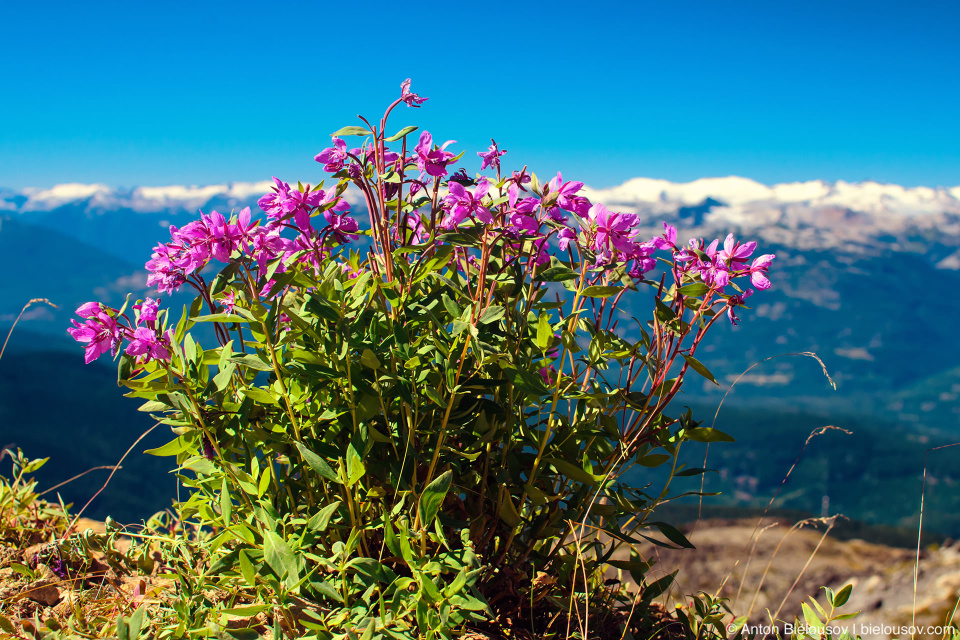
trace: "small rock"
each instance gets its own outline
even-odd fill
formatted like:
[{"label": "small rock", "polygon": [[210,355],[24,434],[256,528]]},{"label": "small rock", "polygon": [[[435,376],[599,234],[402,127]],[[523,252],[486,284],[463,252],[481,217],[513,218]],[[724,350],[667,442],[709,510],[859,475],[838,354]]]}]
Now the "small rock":
[{"label": "small rock", "polygon": [[106,534],[106,526],[104,522],[94,520],[87,518],[79,518],[74,526],[74,530],[81,532],[85,531],[87,529],[92,529],[97,534]]},{"label": "small rock", "polygon": [[56,580],[45,579],[37,581],[27,586],[22,595],[29,599],[39,603],[45,606],[54,606],[61,600],[60,591],[56,585]]}]

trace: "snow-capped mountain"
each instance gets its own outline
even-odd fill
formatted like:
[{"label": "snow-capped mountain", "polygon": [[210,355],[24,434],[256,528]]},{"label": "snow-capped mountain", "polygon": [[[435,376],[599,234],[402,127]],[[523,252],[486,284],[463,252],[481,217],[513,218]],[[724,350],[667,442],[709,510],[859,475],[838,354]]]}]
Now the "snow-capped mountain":
[{"label": "snow-capped mountain", "polygon": [[258,182],[239,182],[202,186],[190,185],[154,186],[143,186],[130,189],[115,189],[102,184],[66,183],[47,188],[27,188],[20,191],[0,190],[0,211],[25,213],[36,212],[49,212],[65,206],[81,207],[87,214],[97,214],[122,210],[127,210],[139,213],[195,213],[199,209],[218,207],[227,209],[245,206],[255,206],[257,200],[275,184],[270,180]]},{"label": "snow-capped mountain", "polygon": [[[917,251],[920,238],[948,247],[960,247],[960,187],[906,187],[894,184],[809,181],[768,186],[746,178],[733,176],[720,178],[705,178],[686,183],[638,177],[614,187],[599,189],[584,187],[583,194],[613,210],[636,212],[653,227],[665,219],[684,226],[693,236],[731,229],[800,250],[842,248],[861,253],[882,245],[885,249]],[[28,215],[34,219],[51,212],[81,214],[88,219],[115,213],[160,214],[165,226],[171,216],[195,215],[199,209],[227,211],[245,206],[256,207],[257,198],[271,189],[272,181],[248,183],[242,182],[203,186],[170,186],[115,189],[102,184],[62,184],[42,189],[0,190],[0,212]],[[960,253],[940,256],[941,268],[960,269]],[[359,194],[349,190],[345,197],[356,206],[363,206]]]},{"label": "snow-capped mountain", "polygon": [[[732,176],[724,178],[706,178],[687,183],[676,183],[646,178],[635,178],[610,189],[584,189],[585,193],[592,201],[603,202],[609,209],[635,212],[654,222],[660,219],[677,219],[701,232],[735,229],[763,239],[803,250],[839,248],[863,252],[882,246],[887,249],[914,251],[920,236],[948,246],[960,246],[960,188],[905,187],[891,184],[812,181],[769,186],[744,178]],[[960,259],[954,258],[940,266],[957,269]]]}]

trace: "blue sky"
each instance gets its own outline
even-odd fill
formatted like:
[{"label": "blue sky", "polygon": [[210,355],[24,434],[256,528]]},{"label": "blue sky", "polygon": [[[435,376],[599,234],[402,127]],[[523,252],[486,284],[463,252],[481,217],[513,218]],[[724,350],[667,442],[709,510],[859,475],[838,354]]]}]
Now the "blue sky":
[{"label": "blue sky", "polygon": [[329,142],[328,134],[363,114],[378,118],[404,78],[412,77],[414,91],[430,98],[421,110],[398,109],[390,128],[418,124],[472,156],[494,137],[508,152],[504,165],[528,165],[542,176],[561,169],[566,177],[603,188],[637,175],[677,180],[737,173],[767,183],[821,178],[954,186],[960,184],[960,57],[959,5],[946,2],[683,1],[619,3],[596,0],[589,2],[352,2],[252,3],[10,2],[0,9],[5,35],[0,41],[0,76],[5,80],[0,106],[0,186],[18,188],[76,181],[120,186],[211,183],[279,178],[315,182],[322,174],[312,157]]}]

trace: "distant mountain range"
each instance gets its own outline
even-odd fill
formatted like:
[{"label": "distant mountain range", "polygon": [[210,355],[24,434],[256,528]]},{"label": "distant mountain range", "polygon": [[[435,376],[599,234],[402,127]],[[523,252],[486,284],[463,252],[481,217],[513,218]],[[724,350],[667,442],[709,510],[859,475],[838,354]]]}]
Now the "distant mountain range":
[{"label": "distant mountain range", "polygon": [[[691,385],[679,402],[714,407],[733,380],[754,363],[781,354],[816,351],[839,386],[834,393],[814,359],[801,356],[777,357],[746,372],[726,402],[759,409],[773,433],[764,433],[765,441],[776,447],[776,425],[789,423],[793,433],[829,424],[844,426],[843,416],[864,416],[857,424],[895,425],[898,433],[910,433],[910,460],[920,455],[925,442],[942,444],[960,433],[960,337],[953,326],[960,309],[960,189],[817,181],[768,186],[743,178],[727,176],[680,184],[638,177],[610,189],[585,189],[585,195],[613,210],[637,212],[650,235],[658,234],[661,220],[679,226],[682,241],[691,236],[713,239],[732,231],[739,237],[759,240],[758,253],[776,253],[770,276],[774,288],[750,299],[755,309],[743,311],[741,326],[717,326],[698,355],[724,385],[720,389],[707,382]],[[47,297],[61,308],[33,307],[10,342],[16,352],[70,350],[71,342],[62,338],[74,308],[91,298],[118,305],[128,291],[141,298],[146,292],[143,265],[156,243],[168,238],[167,226],[195,219],[198,210],[228,212],[255,203],[273,184],[269,182],[205,186],[140,187],[121,191],[101,185],[62,184],[48,189],[0,190],[0,251],[21,276],[7,279],[0,305],[0,338],[28,298]],[[649,316],[647,296],[635,296],[628,311],[640,318]],[[83,367],[80,349],[75,349],[77,365]],[[747,430],[753,433],[764,428],[758,423]]]}]

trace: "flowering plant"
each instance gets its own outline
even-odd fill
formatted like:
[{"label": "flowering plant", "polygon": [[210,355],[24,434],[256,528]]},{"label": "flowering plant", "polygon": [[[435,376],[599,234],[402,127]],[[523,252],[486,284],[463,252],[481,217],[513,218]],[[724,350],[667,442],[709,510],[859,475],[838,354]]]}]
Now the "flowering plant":
[{"label": "flowering plant", "polygon": [[[631,624],[630,613],[663,591],[671,579],[646,580],[652,561],[611,559],[619,549],[647,539],[662,545],[690,546],[678,529],[649,517],[669,492],[651,495],[627,482],[631,467],[669,465],[670,477],[704,472],[677,466],[681,443],[730,439],[685,414],[671,419],[665,413],[691,371],[716,382],[695,355],[706,333],[725,314],[732,323],[752,290],[737,286],[740,280],[766,290],[772,254],[753,258],[755,242],[693,240],[682,246],[670,224],[657,237],[642,236],[638,215],[611,211],[583,196],[583,184],[557,175],[544,183],[525,167],[505,175],[497,142],[479,153],[480,173],[469,176],[446,142],[438,146],[425,130],[412,145],[413,126],[387,136],[387,120],[397,106],[424,103],[406,81],[378,125],[348,126],[332,134],[332,146],[316,155],[333,186],[276,183],[260,200],[261,220],[246,209],[228,218],[214,211],[178,229],[152,252],[148,283],[166,294],[190,285],[198,295],[176,324],[152,297],[134,306],[134,317],[94,302],[82,305],[70,334],[85,344],[88,362],[108,352],[119,357],[120,381],[177,435],[153,454],[174,456],[191,495],[178,505],[180,518],[196,522],[212,539],[209,573],[236,587],[236,606],[270,606],[279,625],[318,637],[453,637],[467,628],[522,622],[542,636],[577,618],[582,625]],[[635,598],[609,586],[610,568],[629,572],[640,588]],[[653,316],[644,322],[626,316],[622,304],[631,296],[652,302]],[[193,330],[205,322],[214,328],[211,343],[201,346]],[[357,202],[370,227],[361,229],[350,201]],[[365,139],[356,149],[345,143],[350,135]]]}]

